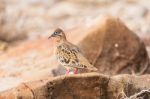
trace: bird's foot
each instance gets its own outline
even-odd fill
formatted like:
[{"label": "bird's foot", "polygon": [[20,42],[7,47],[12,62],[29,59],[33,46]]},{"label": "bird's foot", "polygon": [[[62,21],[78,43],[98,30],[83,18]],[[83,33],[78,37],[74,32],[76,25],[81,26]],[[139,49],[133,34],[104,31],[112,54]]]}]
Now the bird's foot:
[{"label": "bird's foot", "polygon": [[78,69],[75,69],[74,74],[78,74]]},{"label": "bird's foot", "polygon": [[69,68],[66,72],[67,76],[70,72],[70,71]]}]

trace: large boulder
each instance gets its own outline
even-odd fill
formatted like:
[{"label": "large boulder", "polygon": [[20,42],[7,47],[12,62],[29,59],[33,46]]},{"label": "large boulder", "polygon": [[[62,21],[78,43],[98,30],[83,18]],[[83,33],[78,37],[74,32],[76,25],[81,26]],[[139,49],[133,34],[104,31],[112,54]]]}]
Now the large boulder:
[{"label": "large boulder", "polygon": [[123,22],[116,18],[106,16],[98,19],[96,24],[91,27],[92,28],[87,29],[87,36],[84,37],[78,44],[82,50],[82,51],[84,54],[90,61],[95,66],[99,69],[99,72],[106,74],[112,74],[129,73],[129,74],[133,73],[137,73],[141,74],[146,73],[150,73],[150,68],[148,55],[144,44],[135,33],[128,28]]}]

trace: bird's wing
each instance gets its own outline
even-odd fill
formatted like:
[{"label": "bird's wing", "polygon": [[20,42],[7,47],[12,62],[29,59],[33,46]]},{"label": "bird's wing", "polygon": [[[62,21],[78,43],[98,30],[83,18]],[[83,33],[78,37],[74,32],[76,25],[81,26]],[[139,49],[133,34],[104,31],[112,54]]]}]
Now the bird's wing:
[{"label": "bird's wing", "polygon": [[76,46],[74,46],[69,44],[65,44],[63,45],[62,45],[59,47],[58,48],[59,55],[57,57],[62,65],[76,68],[84,68],[93,67],[89,62],[81,53]]},{"label": "bird's wing", "polygon": [[58,59],[60,63],[64,66],[67,66],[77,68],[82,68],[84,67],[80,64],[80,60],[78,59],[78,55],[77,55],[79,52],[78,48],[75,46],[68,44],[63,44],[59,46],[58,45],[56,52],[57,59]]}]

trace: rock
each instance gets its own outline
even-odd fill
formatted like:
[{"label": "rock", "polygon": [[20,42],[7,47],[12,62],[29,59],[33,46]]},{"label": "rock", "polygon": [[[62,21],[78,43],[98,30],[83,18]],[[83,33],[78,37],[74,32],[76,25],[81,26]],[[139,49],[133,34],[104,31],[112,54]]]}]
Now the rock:
[{"label": "rock", "polygon": [[145,90],[149,88],[150,88],[150,76],[148,75],[138,76],[124,75],[120,75],[111,77],[104,75],[96,73],[86,73],[84,74],[72,75],[66,76],[62,76],[53,78],[49,78],[38,81],[24,83],[17,87],[10,90],[5,91],[0,93],[0,99],[9,99],[11,96],[11,99],[21,98],[22,99],[75,99],[120,99],[125,95],[128,97],[135,94],[136,93],[142,91],[140,90]]},{"label": "rock", "polygon": [[142,90],[141,92],[137,93],[136,94],[131,96],[125,99],[148,99],[150,96],[150,89],[147,90]]},{"label": "rock", "polygon": [[99,70],[99,72],[107,74],[111,74],[130,73],[150,73],[149,69],[147,68],[150,68],[149,64],[149,60],[147,52],[144,44],[135,33],[126,27],[123,22],[120,21],[120,19],[118,19],[111,17],[106,17],[106,16],[97,20],[97,24],[93,25],[91,28],[87,29],[87,36],[85,36],[78,45],[79,45],[85,55]]}]

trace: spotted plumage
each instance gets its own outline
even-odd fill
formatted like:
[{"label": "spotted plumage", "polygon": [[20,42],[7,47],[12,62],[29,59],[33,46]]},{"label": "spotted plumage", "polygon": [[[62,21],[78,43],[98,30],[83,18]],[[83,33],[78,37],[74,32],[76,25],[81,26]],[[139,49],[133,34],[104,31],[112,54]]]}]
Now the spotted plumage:
[{"label": "spotted plumage", "polygon": [[56,38],[56,43],[57,41],[55,49],[55,54],[59,63],[67,68],[67,72],[68,74],[70,69],[75,69],[75,73],[77,73],[77,69],[85,69],[91,71],[97,71],[97,70],[94,66],[90,64],[88,60],[84,57],[78,47],[67,41],[66,37],[64,33],[61,29],[56,29],[52,35],[51,34],[50,39],[51,37]]}]

